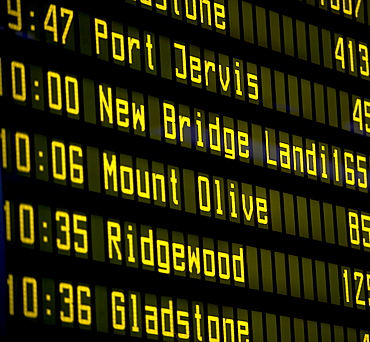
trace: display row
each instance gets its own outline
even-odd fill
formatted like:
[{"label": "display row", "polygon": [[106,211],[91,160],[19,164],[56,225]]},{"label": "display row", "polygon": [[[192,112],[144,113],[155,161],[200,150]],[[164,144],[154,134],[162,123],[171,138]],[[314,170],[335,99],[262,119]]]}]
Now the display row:
[{"label": "display row", "polygon": [[[338,147],[331,141],[320,141],[253,124],[240,120],[236,121],[232,118],[211,113],[205,114],[202,110],[194,109],[193,116],[190,112],[190,108],[182,105],[176,108],[174,103],[151,96],[147,97],[140,93],[132,92],[132,101],[130,106],[127,90],[117,87],[114,94],[115,102],[113,107],[112,88],[101,84],[96,90],[99,101],[98,105],[91,101],[95,96],[92,82],[85,81],[85,92],[93,95],[83,99],[86,104],[90,100],[84,119],[90,123],[100,122],[103,126],[126,132],[133,131],[136,135],[149,136],[156,140],[160,140],[185,147],[191,147],[204,152],[208,151],[215,155],[223,156],[228,159],[238,159],[242,161],[252,161],[254,165],[265,167],[300,176],[306,177],[326,183],[367,192],[369,187],[368,174],[368,157],[359,151],[354,151],[345,146]],[[79,120],[79,100],[77,88],[78,83],[75,77],[65,76],[66,91],[65,102],[68,116]],[[50,81],[48,88],[49,104],[52,112],[60,114],[63,106],[60,75],[49,71]],[[23,89],[26,83],[21,82]]]},{"label": "display row", "polygon": [[[203,28],[214,29],[218,32],[224,34],[228,31],[231,37],[240,39],[294,57],[331,69],[368,80],[370,75],[368,48],[366,42],[357,41],[357,37],[346,37],[344,42],[345,32],[333,32],[329,26],[324,28],[264,8],[245,1],[229,1],[227,11],[222,0],[216,1],[198,2],[194,0],[185,0],[186,23],[195,24],[200,21]],[[63,7],[59,8],[53,4],[45,4],[44,9],[49,6],[46,14],[38,16],[33,12],[32,22],[40,19],[41,23],[33,24],[33,31],[40,31],[43,16],[43,28],[46,41],[53,43],[61,41],[62,45],[68,45],[75,51],[75,41],[81,40],[81,47],[77,50],[91,54],[102,55],[119,62],[124,62],[125,58],[135,68],[139,67],[139,63],[132,58],[138,58],[136,50],[148,48],[145,57],[147,63],[146,68],[152,70],[148,73],[158,73],[155,61],[155,48],[153,51],[152,35],[147,36],[145,42],[138,38],[134,28],[129,28],[127,33],[123,29],[123,25],[116,22],[112,22],[112,30],[105,19],[99,18],[89,18],[90,23],[86,22],[86,15]],[[9,0],[7,10],[10,30],[22,31],[22,16],[21,1],[18,0],[14,9]],[[142,7],[148,9],[154,5],[151,0],[140,0]],[[161,4],[155,4],[159,14],[161,6],[166,8],[163,14],[169,13],[166,1]],[[80,31],[80,40],[78,32],[71,23],[77,18],[81,19],[78,24]],[[352,4],[345,4],[347,0],[342,3],[348,14],[352,11]],[[364,12],[359,0],[356,7],[357,16]],[[107,47],[101,41],[111,39],[112,46]],[[92,41],[86,43],[86,34],[89,30]],[[336,9],[340,9],[340,0],[336,0],[338,4],[331,3]],[[96,47],[91,50],[92,43],[96,41]],[[195,64],[195,70],[199,71],[199,66]],[[126,6],[128,10],[133,10],[131,6]],[[124,40],[128,33],[128,42]],[[29,10],[24,10],[26,17]],[[127,3],[136,4],[133,0]],[[231,31],[225,30],[228,25]],[[225,19],[228,12],[229,20]],[[134,33],[134,38],[129,34]]]},{"label": "display row", "polygon": [[[313,259],[304,254],[304,257],[281,252],[278,244],[275,251],[214,239],[162,228],[156,228],[146,225],[92,215],[60,209],[52,209],[47,206],[35,206],[21,202],[13,217],[13,225],[6,227],[7,239],[12,245],[47,252],[57,251],[59,255],[73,256],[97,262],[104,262],[151,271],[236,286],[337,305],[367,309],[370,305],[370,272]],[[11,207],[10,202],[6,201],[7,212]],[[150,224],[150,217],[143,223]],[[176,222],[170,222],[176,230]],[[9,221],[11,213],[6,212]]]},{"label": "display row", "polygon": [[40,322],[58,326],[153,339],[163,338],[167,341],[228,341],[274,341],[329,342],[334,341],[369,342],[369,331],[327,323],[323,321],[313,321],[296,317],[290,317],[240,308],[211,304],[172,296],[172,297],[130,290],[130,283],[123,289],[109,285],[81,283],[76,280],[65,280],[8,274],[7,281],[10,295],[9,302],[10,322],[22,316],[36,324]]},{"label": "display row", "polygon": [[124,154],[119,154],[89,146],[85,147],[58,139],[53,139],[43,136],[17,132],[13,136],[8,129],[1,129],[1,136],[3,159],[3,171],[5,175],[11,173],[41,181],[45,181],[115,197],[151,204],[172,209],[250,226],[257,226],[261,228],[312,239],[368,251],[370,246],[369,231],[369,213],[351,207],[352,202],[347,204],[346,208],[325,201],[304,197],[299,193],[293,194],[214,175],[205,174],[197,170],[186,169]]},{"label": "display row", "polygon": [[[94,123],[107,120],[103,116],[107,113],[109,117],[107,126],[115,122],[122,131],[141,122],[142,111],[150,113],[147,103],[149,98],[157,99],[158,93],[154,90],[147,94],[140,93],[141,89],[136,86],[127,90],[129,84],[123,79],[121,84],[108,84],[103,79],[93,80],[64,71],[56,70],[52,68],[42,67],[0,57],[0,98],[19,104],[26,104],[34,109],[67,115],[72,118],[83,119],[87,122]],[[370,136],[370,101],[366,98],[317,83],[266,68],[258,68],[255,64],[247,63],[248,71],[248,86],[251,103],[259,105],[264,108],[276,110],[281,117],[281,123],[287,119],[285,113],[308,120],[365,136]],[[193,108],[195,104],[178,103],[171,99],[174,95],[162,93],[160,102],[168,102],[168,111],[174,111],[170,104],[185,108]],[[236,110],[228,105],[230,113],[233,117],[242,115],[240,109]],[[243,80],[242,71],[245,67],[240,60],[238,75],[239,79]],[[210,79],[209,87],[216,91],[216,84]],[[240,83],[240,93],[244,98],[244,86]],[[181,125],[189,127],[189,123],[185,120]],[[248,107],[246,112],[251,112],[254,107]],[[133,116],[133,122],[129,122],[128,116]],[[176,129],[182,134],[181,129]],[[113,94],[116,98],[113,102]],[[256,115],[252,113],[251,118]]]}]

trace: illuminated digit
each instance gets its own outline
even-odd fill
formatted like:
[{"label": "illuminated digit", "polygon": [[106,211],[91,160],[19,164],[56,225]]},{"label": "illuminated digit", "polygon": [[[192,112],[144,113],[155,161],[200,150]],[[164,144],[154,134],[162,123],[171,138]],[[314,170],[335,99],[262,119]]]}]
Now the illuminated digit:
[{"label": "illuminated digit", "polygon": [[79,99],[78,86],[78,82],[76,78],[68,76],[66,76],[65,80],[66,102],[67,112],[71,114],[78,115],[79,113]]},{"label": "illuminated digit", "polygon": [[352,152],[344,152],[344,164],[345,180],[346,184],[351,185],[355,185],[355,171],[353,167],[351,165],[354,161],[354,157]]},{"label": "illuminated digit", "polygon": [[340,0],[331,0],[331,7],[334,11],[335,10],[339,11],[340,9]]},{"label": "illuminated digit", "polygon": [[370,336],[369,338],[370,335],[369,334],[365,334],[364,337],[363,341],[361,342],[370,342]]},{"label": "illuminated digit", "polygon": [[359,225],[359,221],[357,213],[353,212],[349,212],[349,219],[350,237],[351,243],[354,245],[360,245],[360,236]]},{"label": "illuminated digit", "polygon": [[353,43],[350,39],[348,42],[348,46],[350,59],[350,71],[353,72],[354,72],[354,64],[353,47]]},{"label": "illuminated digit", "polygon": [[16,31],[20,31],[22,28],[21,6],[21,2],[22,1],[18,0],[15,1],[16,7],[14,10],[12,7],[12,0],[7,0],[7,9],[8,15],[13,16],[16,18],[16,24],[14,23],[8,23],[9,28]]},{"label": "illuminated digit", "polygon": [[359,11],[362,1],[363,0],[358,0],[357,3],[355,11],[355,17],[358,18]]},{"label": "illuminated digit", "polygon": [[[343,0],[343,12],[348,15],[352,15],[352,0],[347,0]],[[346,6],[347,2],[348,1],[348,7]]]},{"label": "illuminated digit", "polygon": [[9,315],[14,315],[14,278],[12,274],[9,274],[7,280],[8,289],[9,301]]},{"label": "illuminated digit", "polygon": [[[60,180],[66,180],[66,164],[65,147],[63,143],[58,141],[52,141],[52,156],[53,176],[54,178]],[[59,164],[59,168],[57,164]]]},{"label": "illuminated digit", "polygon": [[30,158],[30,146],[29,137],[27,134],[18,132],[15,134],[16,148],[16,166],[18,171],[26,173],[29,173],[31,169]]},{"label": "illuminated digit", "polygon": [[358,122],[359,128],[362,132],[363,130],[363,126],[362,109],[362,103],[361,99],[356,99],[356,100],[353,112],[353,120],[354,122]]},{"label": "illuminated digit", "polygon": [[348,304],[350,301],[349,296],[349,292],[348,275],[348,270],[346,269],[344,269],[343,276],[345,282],[344,286],[345,284],[345,300]]},{"label": "illuminated digit", "polygon": [[335,58],[341,62],[341,66],[344,71],[345,67],[344,50],[344,48],[343,37],[338,37],[338,40],[336,45],[335,54]]},{"label": "illuminated digit", "polygon": [[[22,281],[23,295],[23,312],[26,318],[37,318],[38,314],[37,293],[37,284],[36,279],[28,277],[24,277]],[[31,292],[32,294],[31,298],[28,298],[28,294],[29,288],[31,288]]]},{"label": "illuminated digit", "polygon": [[[113,291],[111,296],[112,306],[112,318],[113,328],[119,330],[124,330],[125,328],[125,308],[123,304],[124,304],[125,300],[124,294],[121,292]],[[121,303],[117,303],[117,300],[121,301],[119,302]]]},{"label": "illuminated digit", "polygon": [[[365,118],[370,118],[370,102],[368,101],[364,101],[364,114]],[[370,128],[368,123],[366,122],[369,121],[365,119],[366,121],[365,127],[365,131],[368,133],[370,133]]]},{"label": "illuminated digit", "polygon": [[360,279],[358,285],[356,295],[356,304],[360,305],[365,306],[365,300],[362,300],[359,298],[361,293],[361,289],[363,285],[363,283],[364,275],[360,272],[354,272],[354,280],[356,281],[358,277]]},{"label": "illuminated digit", "polygon": [[[51,71],[48,71],[47,75],[48,77],[48,89],[49,107],[52,109],[57,110],[61,110],[62,108],[61,84],[61,78],[59,74]],[[54,95],[54,91],[53,90],[57,91],[56,92],[56,98],[52,95]]]},{"label": "illuminated digit", "polygon": [[56,6],[52,4],[51,4],[46,15],[44,23],[44,28],[45,30],[50,32],[53,34],[53,38],[54,42],[58,42],[57,25],[57,21]]},{"label": "illuminated digit", "polygon": [[[12,93],[13,99],[19,101],[24,102],[26,99],[26,88],[25,71],[25,67],[23,63],[12,61],[11,65],[12,83]],[[21,82],[21,86],[19,90],[18,76],[19,77],[20,77]]]},{"label": "illuminated digit", "polygon": [[366,222],[370,222],[370,216],[363,214],[361,216],[361,222],[363,235],[366,235],[363,233],[367,233],[367,240],[365,236],[363,236],[363,244],[364,246],[369,248],[370,246],[370,226],[368,226],[367,227]]},{"label": "illuminated digit", "polygon": [[338,182],[340,181],[339,173],[338,156],[338,149],[334,149],[333,154],[334,165],[335,173],[335,181]]},{"label": "illuminated digit", "polygon": [[79,184],[83,184],[84,179],[82,162],[79,163],[75,162],[75,156],[79,157],[77,158],[82,158],[83,156],[82,148],[76,145],[70,145],[69,149],[70,169],[70,173],[71,181],[74,183]]},{"label": "illuminated digit", "polygon": [[[70,250],[70,221],[69,216],[67,212],[60,211],[56,211],[56,222],[60,223],[60,229],[61,233],[64,233],[64,243],[61,238],[57,238],[57,245],[58,249],[67,251]],[[64,224],[60,221],[63,220]]]},{"label": "illuminated digit", "polygon": [[6,235],[6,239],[7,241],[11,241],[11,225],[10,208],[10,201],[8,200],[6,200],[4,205],[5,219]]},{"label": "illuminated digit", "polygon": [[355,107],[353,110],[353,120],[354,122],[358,122],[358,126],[361,132],[364,128],[362,120],[362,106],[361,99],[356,99],[355,106]]},{"label": "illuminated digit", "polygon": [[72,22],[73,16],[73,11],[62,7],[61,10],[61,15],[62,19],[66,14],[68,17],[67,22],[65,27],[63,31],[62,38],[62,44],[66,44],[66,39],[69,32],[70,27]]},{"label": "illuminated digit", "polygon": [[68,312],[66,313],[62,310],[60,310],[60,318],[62,322],[68,323],[72,323],[74,321],[74,317],[73,292],[73,288],[71,284],[65,283],[60,283],[59,287],[59,291],[63,296],[63,301],[68,307]]},{"label": "illuminated digit", "polygon": [[[32,206],[27,204],[26,204],[21,203],[19,207],[19,213],[20,235],[21,243],[33,245],[35,240],[34,235],[34,211]],[[29,236],[26,236],[25,231],[25,213],[28,212],[29,222],[29,230],[30,228]]]},{"label": "illuminated digit", "polygon": [[78,322],[82,325],[90,325],[91,323],[91,309],[90,305],[82,304],[82,293],[85,293],[86,297],[90,299],[91,295],[89,287],[80,285],[77,287],[77,291],[78,305],[77,304],[78,312]]},{"label": "illuminated digit", "polygon": [[[361,58],[365,67],[364,68],[361,64],[360,69],[360,71],[361,75],[365,76],[369,76],[369,65],[368,50],[367,46],[364,44],[360,43],[359,46],[359,50]],[[363,55],[362,53],[363,51]]]},{"label": "illuminated digit", "polygon": [[74,247],[76,252],[86,254],[88,251],[87,235],[87,231],[88,230],[79,228],[79,222],[87,222],[87,217],[84,215],[73,214],[73,222],[74,234],[76,234],[81,235],[83,240],[82,244],[82,248],[76,240],[74,243]]},{"label": "illuminated digit", "polygon": [[6,130],[5,128],[1,128],[0,135],[1,142],[2,146],[2,165],[3,169],[7,169],[7,143],[6,134]]}]

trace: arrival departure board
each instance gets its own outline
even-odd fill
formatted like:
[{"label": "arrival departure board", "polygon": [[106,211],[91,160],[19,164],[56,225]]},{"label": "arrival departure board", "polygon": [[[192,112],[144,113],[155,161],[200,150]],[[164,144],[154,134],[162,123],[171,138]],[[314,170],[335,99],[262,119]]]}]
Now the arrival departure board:
[{"label": "arrival departure board", "polygon": [[370,342],[370,208],[369,204],[370,134],[370,68],[369,64],[370,0],[112,0],[87,2],[67,0],[0,0],[0,158],[1,168],[0,263],[0,337],[5,340],[36,337],[84,339],[97,337],[105,341],[286,342]]}]

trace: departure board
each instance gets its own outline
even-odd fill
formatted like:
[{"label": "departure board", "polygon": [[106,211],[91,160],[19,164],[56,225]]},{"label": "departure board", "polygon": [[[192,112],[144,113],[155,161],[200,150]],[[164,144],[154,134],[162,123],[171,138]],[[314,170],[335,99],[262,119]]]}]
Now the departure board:
[{"label": "departure board", "polygon": [[104,1],[40,0],[0,0],[0,203],[0,340],[13,341],[17,337],[36,337],[84,339],[97,337],[105,341],[284,342],[370,342],[370,147],[370,69],[369,62],[370,0],[108,0]]}]

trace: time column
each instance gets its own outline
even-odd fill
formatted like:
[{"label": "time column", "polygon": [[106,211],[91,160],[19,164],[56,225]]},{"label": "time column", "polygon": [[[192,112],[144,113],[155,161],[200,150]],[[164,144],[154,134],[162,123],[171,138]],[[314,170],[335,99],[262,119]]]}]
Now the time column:
[{"label": "time column", "polygon": [[74,20],[75,14],[73,10],[50,3],[41,4],[33,0],[29,1],[21,0],[0,0],[1,9],[0,20],[0,27],[4,30],[15,32],[17,36],[27,39],[46,42],[55,45],[61,45],[66,48],[71,50],[75,50],[74,28]]}]

